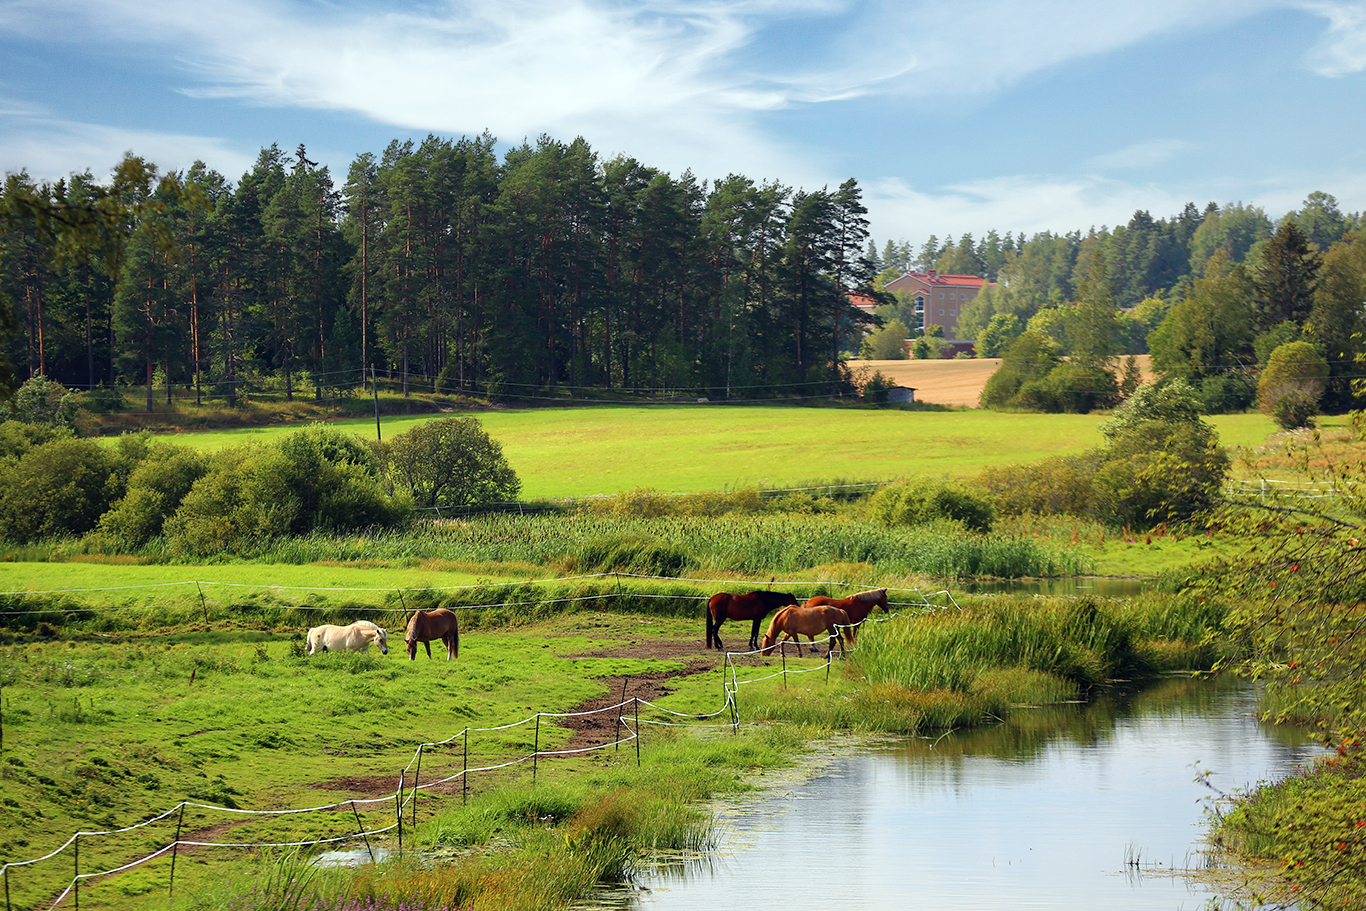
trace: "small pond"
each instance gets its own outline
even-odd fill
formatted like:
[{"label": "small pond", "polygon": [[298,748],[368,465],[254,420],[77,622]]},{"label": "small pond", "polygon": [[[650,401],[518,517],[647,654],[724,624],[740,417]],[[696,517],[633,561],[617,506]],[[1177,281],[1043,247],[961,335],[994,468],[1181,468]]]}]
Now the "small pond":
[{"label": "small pond", "polygon": [[1283,776],[1319,753],[1318,747],[1293,730],[1262,725],[1254,719],[1255,693],[1243,682],[1171,678],[1137,693],[1112,694],[1090,704],[1020,710],[1005,724],[964,732],[833,749],[804,775],[794,775],[774,789],[717,807],[720,845],[703,859],[648,871],[635,891],[604,897],[600,906],[655,911],[708,908],[732,911],[784,909],[1052,909],[1070,911],[1205,908],[1217,889],[1189,872],[1212,862],[1204,850],[1205,812],[1216,792],[1195,779],[1203,772],[1214,787],[1229,792]]}]

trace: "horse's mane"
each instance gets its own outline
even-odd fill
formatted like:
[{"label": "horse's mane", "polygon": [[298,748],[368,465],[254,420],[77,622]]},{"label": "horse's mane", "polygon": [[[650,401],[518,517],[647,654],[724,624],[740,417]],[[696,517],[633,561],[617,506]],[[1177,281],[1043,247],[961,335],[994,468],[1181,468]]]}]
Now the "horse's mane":
[{"label": "horse's mane", "polygon": [[352,625],[357,626],[366,626],[378,630],[379,628],[376,624],[368,620],[361,619],[361,620],[354,621]]},{"label": "horse's mane", "polygon": [[879,589],[860,592],[850,596],[851,600],[861,603],[876,602],[880,601],[886,596],[887,588]]}]

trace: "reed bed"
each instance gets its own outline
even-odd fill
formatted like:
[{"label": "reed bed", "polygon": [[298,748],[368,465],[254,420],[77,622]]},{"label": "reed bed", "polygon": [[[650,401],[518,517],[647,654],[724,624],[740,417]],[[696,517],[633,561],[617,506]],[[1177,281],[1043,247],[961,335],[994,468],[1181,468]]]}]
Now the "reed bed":
[{"label": "reed bed", "polygon": [[[1039,599],[1020,597],[984,599],[960,611],[946,611],[870,627],[861,638],[852,665],[872,684],[896,685],[914,691],[991,692],[1008,699],[1021,680],[1009,684],[1001,675],[1017,670],[1062,681],[1075,692],[1111,682],[1171,669],[1208,667],[1232,645],[1221,638],[1224,609],[1213,603],[1190,603],[1170,595],[1115,602],[1092,599]],[[1023,689],[1037,690],[1040,682],[1036,678]]]},{"label": "reed bed", "polygon": [[[425,522],[408,529],[359,535],[311,535],[274,542],[250,555],[253,561],[299,564],[329,561],[406,561],[443,560],[467,564],[517,564],[550,567],[577,573],[618,571],[676,576],[685,571],[721,573],[795,572],[831,563],[876,564],[882,574],[919,574],[943,578],[986,577],[1001,578],[1050,577],[1085,573],[1088,568],[1080,556],[1025,536],[976,535],[950,523],[913,527],[885,527],[855,518],[815,514],[628,517],[577,512],[557,515],[505,515]],[[153,544],[142,552],[149,559],[172,560]]]}]

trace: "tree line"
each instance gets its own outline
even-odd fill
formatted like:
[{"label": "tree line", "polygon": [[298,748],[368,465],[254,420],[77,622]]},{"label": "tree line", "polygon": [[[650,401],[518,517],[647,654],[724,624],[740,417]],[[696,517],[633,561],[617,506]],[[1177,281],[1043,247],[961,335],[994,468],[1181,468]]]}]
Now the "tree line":
[{"label": "tree line", "polygon": [[[1249,408],[1258,396],[1258,382],[1276,349],[1302,343],[1324,366],[1309,386],[1322,389],[1320,399],[1297,408],[1352,409],[1366,345],[1366,217],[1340,211],[1335,197],[1318,191],[1277,222],[1253,205],[1186,205],[1180,214],[1163,220],[1139,210],[1126,226],[1058,235],[1045,231],[1028,239],[989,232],[980,244],[969,235],[941,243],[933,237],[916,252],[908,245],[889,241],[880,253],[871,240],[867,251],[884,283],[907,269],[983,275],[997,283],[983,290],[959,318],[958,336],[976,340],[977,356],[1014,356],[983,404],[1017,407],[1105,407],[1123,384],[1114,384],[1114,357],[1151,352],[1153,366],[1167,378],[1181,378],[1196,388],[1208,413]],[[917,327],[909,299],[879,309],[883,317],[931,336],[934,327]],[[1063,356],[1075,378],[1043,383]],[[867,347],[882,341],[875,333]]]},{"label": "tree line", "polygon": [[203,163],[164,176],[154,164],[129,153],[104,182],[88,171],[54,182],[36,182],[24,172],[7,175],[0,198],[0,295],[14,381],[41,374],[74,388],[145,385],[148,407],[176,387],[235,401],[266,384],[291,398],[358,386],[364,373],[379,372],[410,388],[501,395],[586,394],[591,390],[675,390],[721,398],[830,394],[849,387],[842,356],[869,318],[849,304],[848,292],[867,288],[874,274],[864,253],[869,227],[857,182],[809,191],[735,175],[713,182],[669,174],[625,156],[603,159],[581,138],[567,144],[545,136],[497,154],[492,135],[391,143],[381,154],[358,154],[341,185],[300,146],[292,156],[273,144],[235,184]]}]

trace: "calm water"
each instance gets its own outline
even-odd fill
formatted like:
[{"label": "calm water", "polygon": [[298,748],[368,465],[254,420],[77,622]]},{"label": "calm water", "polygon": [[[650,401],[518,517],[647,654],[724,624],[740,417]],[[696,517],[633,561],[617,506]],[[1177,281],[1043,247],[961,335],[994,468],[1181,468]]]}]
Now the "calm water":
[{"label": "calm water", "polygon": [[632,896],[611,903],[643,911],[682,909],[893,909],[1150,909],[1202,909],[1213,892],[1198,881],[1166,871],[1203,867],[1204,807],[1214,792],[1194,780],[1205,769],[1213,785],[1227,792],[1282,776],[1317,753],[1316,747],[1291,731],[1261,725],[1253,719],[1254,694],[1241,683],[1170,680],[1134,696],[1108,698],[1092,705],[1024,711],[1008,725],[929,740],[916,739],[836,753],[811,777],[717,810],[723,836],[715,854],[700,862],[650,873]]}]

